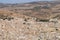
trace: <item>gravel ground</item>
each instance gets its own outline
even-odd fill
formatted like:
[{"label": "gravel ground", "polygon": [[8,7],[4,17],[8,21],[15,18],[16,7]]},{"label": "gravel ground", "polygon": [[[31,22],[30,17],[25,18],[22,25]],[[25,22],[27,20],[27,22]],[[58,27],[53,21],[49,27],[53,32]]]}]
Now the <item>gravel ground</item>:
[{"label": "gravel ground", "polygon": [[6,20],[4,20],[0,19],[0,40],[60,40],[60,23],[46,22],[37,22],[31,19],[27,21],[23,21],[25,20],[23,18],[19,18],[15,17],[14,19],[10,21]]}]

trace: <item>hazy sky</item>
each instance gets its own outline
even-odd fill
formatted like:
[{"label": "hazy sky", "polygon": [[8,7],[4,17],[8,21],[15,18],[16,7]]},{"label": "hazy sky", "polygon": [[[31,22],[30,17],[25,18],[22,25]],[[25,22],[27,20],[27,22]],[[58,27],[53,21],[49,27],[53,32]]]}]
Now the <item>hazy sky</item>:
[{"label": "hazy sky", "polygon": [[23,3],[35,1],[52,1],[50,0],[0,0],[0,3]]}]

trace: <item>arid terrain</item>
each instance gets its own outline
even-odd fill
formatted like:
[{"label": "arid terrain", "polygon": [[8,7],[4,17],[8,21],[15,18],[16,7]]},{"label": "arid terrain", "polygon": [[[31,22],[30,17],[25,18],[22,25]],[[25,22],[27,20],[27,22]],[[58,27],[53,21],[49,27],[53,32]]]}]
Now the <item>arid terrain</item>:
[{"label": "arid terrain", "polygon": [[6,4],[0,3],[0,40],[60,40],[60,2],[53,2],[55,1],[47,2],[48,1],[44,2],[46,1],[42,2],[41,1],[39,2],[34,2],[19,4],[21,3],[13,4]]}]

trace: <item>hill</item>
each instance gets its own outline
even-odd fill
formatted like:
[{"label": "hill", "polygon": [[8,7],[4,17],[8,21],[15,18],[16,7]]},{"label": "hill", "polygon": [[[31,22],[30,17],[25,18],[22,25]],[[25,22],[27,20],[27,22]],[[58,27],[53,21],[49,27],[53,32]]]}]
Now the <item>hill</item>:
[{"label": "hill", "polygon": [[21,3],[13,4],[6,4],[0,3],[0,40],[60,40],[60,2],[53,1],[49,2],[45,2],[39,1],[41,2],[34,2],[19,4]]}]

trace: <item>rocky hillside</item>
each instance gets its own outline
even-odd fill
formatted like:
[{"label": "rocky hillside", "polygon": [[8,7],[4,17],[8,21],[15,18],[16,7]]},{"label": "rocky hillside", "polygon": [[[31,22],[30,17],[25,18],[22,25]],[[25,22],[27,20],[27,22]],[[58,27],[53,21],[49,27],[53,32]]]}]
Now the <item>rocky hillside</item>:
[{"label": "rocky hillside", "polygon": [[42,2],[44,3],[40,2],[37,2],[39,3],[33,2],[35,3],[30,3],[26,4],[28,3],[21,5],[22,4],[18,5],[20,4],[16,4],[12,6],[10,5],[9,7],[5,7],[0,9],[0,40],[60,40],[60,11],[59,13],[60,9],[59,11],[60,7],[60,3],[53,4],[56,2],[50,2],[52,3],[48,2]]}]

